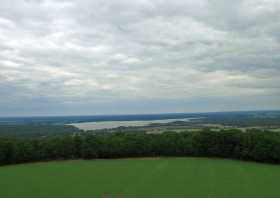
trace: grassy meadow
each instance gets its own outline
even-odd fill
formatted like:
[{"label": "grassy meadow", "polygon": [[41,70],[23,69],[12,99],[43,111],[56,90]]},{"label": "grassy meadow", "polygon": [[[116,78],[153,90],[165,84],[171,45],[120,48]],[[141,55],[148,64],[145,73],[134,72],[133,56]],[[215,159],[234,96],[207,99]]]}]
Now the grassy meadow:
[{"label": "grassy meadow", "polygon": [[280,198],[280,166],[237,161],[216,159],[196,158],[159,158],[157,159],[125,159],[117,160],[69,161],[27,164],[6,166],[0,167],[0,197],[7,198],[108,198],[186,198]]}]

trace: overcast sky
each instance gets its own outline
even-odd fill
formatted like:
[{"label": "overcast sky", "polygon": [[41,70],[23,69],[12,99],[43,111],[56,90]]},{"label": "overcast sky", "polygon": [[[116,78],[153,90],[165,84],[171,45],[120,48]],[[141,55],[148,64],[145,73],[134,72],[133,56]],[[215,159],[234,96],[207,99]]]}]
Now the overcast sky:
[{"label": "overcast sky", "polygon": [[79,0],[1,0],[0,7],[0,116],[41,115],[117,114],[136,113],[193,112],[244,110],[280,109],[280,0],[236,0],[232,1],[218,0]]}]

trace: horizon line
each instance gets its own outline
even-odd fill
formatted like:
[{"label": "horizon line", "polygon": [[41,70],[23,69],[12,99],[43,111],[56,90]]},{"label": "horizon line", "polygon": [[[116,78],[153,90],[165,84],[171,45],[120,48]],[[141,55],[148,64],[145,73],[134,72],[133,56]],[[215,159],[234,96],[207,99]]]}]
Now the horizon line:
[{"label": "horizon line", "polygon": [[175,112],[157,113],[134,113],[114,114],[83,114],[77,115],[79,114],[65,115],[43,115],[19,116],[0,116],[0,118],[27,118],[46,117],[78,117],[97,116],[135,116],[144,115],[142,116],[149,115],[166,115],[193,114],[199,114],[218,113],[235,113],[242,112],[244,113],[249,112],[247,113],[254,112],[276,112],[280,111],[280,109],[272,110],[267,109],[265,110],[237,110],[213,111],[206,111],[188,112]]}]

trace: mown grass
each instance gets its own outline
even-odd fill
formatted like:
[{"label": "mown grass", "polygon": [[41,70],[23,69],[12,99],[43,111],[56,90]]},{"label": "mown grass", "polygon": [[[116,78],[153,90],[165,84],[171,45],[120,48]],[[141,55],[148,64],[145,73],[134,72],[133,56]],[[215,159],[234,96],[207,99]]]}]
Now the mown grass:
[{"label": "mown grass", "polygon": [[280,198],[280,166],[227,160],[210,159],[200,158],[161,158],[159,159],[133,159],[111,160],[79,161],[73,161],[38,163],[0,167],[0,197],[4,198],[106,198],[195,198]]}]

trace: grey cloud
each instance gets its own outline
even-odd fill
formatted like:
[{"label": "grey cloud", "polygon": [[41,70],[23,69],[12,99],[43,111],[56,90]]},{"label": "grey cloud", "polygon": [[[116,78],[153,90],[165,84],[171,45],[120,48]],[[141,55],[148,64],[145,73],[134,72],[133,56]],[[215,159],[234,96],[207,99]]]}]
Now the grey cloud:
[{"label": "grey cloud", "polygon": [[[5,106],[7,112],[9,106],[31,105],[32,101],[38,105],[35,109],[39,112],[41,106],[51,105],[55,108],[62,107],[61,111],[75,114],[81,106],[84,112],[87,105],[98,109],[102,113],[102,109],[97,107],[100,103],[113,107],[126,101],[130,107],[137,102],[160,101],[169,105],[168,111],[173,107],[175,112],[183,106],[185,100],[196,100],[202,102],[199,98],[208,98],[213,104],[213,98],[230,103],[228,97],[262,97],[260,107],[266,106],[263,97],[276,102],[269,102],[276,108],[280,106],[276,101],[280,96],[279,78],[280,24],[277,20],[280,16],[280,3],[276,0],[241,0],[233,1],[211,0],[185,1],[179,0],[170,1],[164,0],[138,0],[134,1],[126,0],[115,1],[87,0],[44,0],[38,1],[28,0],[24,1],[2,0],[0,6],[0,94],[0,108]],[[168,100],[177,100],[182,102],[167,103]],[[160,111],[158,104],[155,111]],[[9,100],[9,98],[17,98],[17,100]],[[129,110],[124,108],[124,112]]]}]

